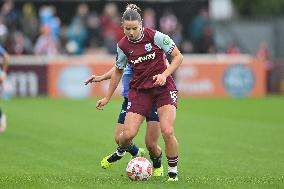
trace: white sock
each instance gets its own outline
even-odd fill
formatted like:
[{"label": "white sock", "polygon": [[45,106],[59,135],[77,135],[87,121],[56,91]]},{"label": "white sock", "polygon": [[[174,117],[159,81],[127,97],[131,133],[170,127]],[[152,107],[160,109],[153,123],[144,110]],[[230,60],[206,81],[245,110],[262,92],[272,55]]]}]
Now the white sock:
[{"label": "white sock", "polygon": [[173,167],[168,166],[170,167],[168,167],[168,172],[176,173],[177,174],[178,173],[177,166]]}]

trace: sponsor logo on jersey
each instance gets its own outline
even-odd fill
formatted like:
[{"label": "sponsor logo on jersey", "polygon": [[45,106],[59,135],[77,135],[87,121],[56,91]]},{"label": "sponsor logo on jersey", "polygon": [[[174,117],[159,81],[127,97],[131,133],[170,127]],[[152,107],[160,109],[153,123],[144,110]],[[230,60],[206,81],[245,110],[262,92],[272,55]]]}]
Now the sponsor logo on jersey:
[{"label": "sponsor logo on jersey", "polygon": [[130,60],[132,64],[136,64],[144,62],[144,61],[153,60],[155,59],[155,52],[153,52],[153,53],[145,55],[145,56],[138,57],[136,60]]},{"label": "sponsor logo on jersey", "polygon": [[151,43],[147,43],[146,45],[145,43],[145,50],[149,52],[150,50],[151,52],[152,47]]},{"label": "sponsor logo on jersey", "polygon": [[166,35],[163,39],[163,44],[165,45],[169,45],[170,43],[170,38],[167,36]]}]

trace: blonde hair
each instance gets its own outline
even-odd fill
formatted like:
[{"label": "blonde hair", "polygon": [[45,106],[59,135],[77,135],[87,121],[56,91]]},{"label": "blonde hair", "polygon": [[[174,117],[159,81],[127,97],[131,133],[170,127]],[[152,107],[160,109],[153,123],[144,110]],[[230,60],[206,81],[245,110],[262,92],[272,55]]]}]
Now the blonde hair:
[{"label": "blonde hair", "polygon": [[129,20],[129,21],[136,20],[141,21],[142,19],[140,14],[141,10],[137,5],[133,4],[129,4],[127,5],[122,17],[122,21]]}]

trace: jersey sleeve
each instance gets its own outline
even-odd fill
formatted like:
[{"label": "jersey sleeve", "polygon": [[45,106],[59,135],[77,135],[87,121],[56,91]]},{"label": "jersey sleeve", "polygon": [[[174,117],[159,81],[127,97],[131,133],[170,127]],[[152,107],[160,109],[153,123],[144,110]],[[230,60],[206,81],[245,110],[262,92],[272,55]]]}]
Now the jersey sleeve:
[{"label": "jersey sleeve", "polygon": [[5,54],[5,49],[1,46],[0,47],[0,56],[3,56],[4,52]]},{"label": "jersey sleeve", "polygon": [[171,53],[173,50],[175,46],[175,43],[174,42],[169,36],[158,31],[156,31],[154,37],[154,44],[158,46],[159,48],[163,49],[164,52],[168,54],[172,54]]},{"label": "jersey sleeve", "polygon": [[123,51],[117,46],[117,50],[116,61],[116,68],[120,69],[124,69],[125,66],[127,62],[127,58]]}]

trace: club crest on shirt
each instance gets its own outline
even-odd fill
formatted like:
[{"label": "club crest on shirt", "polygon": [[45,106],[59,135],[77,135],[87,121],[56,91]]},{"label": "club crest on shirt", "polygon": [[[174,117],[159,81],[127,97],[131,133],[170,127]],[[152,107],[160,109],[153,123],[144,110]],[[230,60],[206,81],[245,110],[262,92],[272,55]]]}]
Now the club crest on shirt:
[{"label": "club crest on shirt", "polygon": [[151,51],[152,47],[151,43],[147,43],[146,45],[145,43],[145,49],[147,52]]}]

